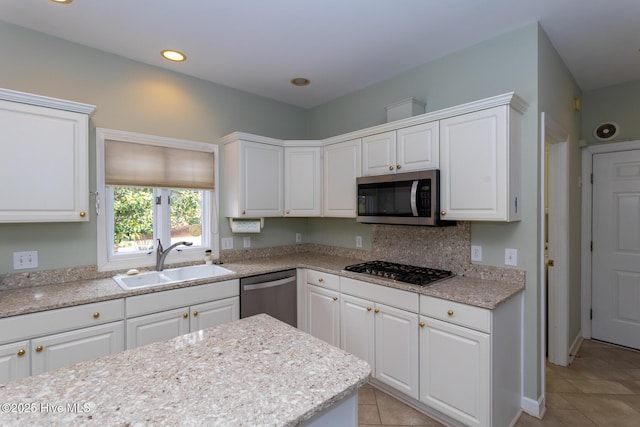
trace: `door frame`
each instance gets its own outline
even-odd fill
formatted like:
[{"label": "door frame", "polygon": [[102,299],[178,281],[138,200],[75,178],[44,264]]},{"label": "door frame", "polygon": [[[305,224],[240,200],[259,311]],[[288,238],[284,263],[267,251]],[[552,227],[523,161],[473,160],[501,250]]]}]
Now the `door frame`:
[{"label": "door frame", "polygon": [[584,147],[582,154],[582,181],[585,185],[582,186],[582,233],[581,256],[581,325],[583,338],[590,339],[592,332],[590,313],[592,302],[592,254],[591,250],[592,232],[592,211],[593,199],[592,192],[591,177],[593,170],[593,155],[623,151],[634,150],[640,150],[640,140],[612,143],[608,143]]},{"label": "door frame", "polygon": [[[545,365],[544,351],[546,347],[545,327],[547,320],[549,325],[548,358],[551,363],[563,366],[568,366],[570,356],[569,331],[569,285],[570,281],[569,272],[569,209],[568,202],[569,180],[569,161],[568,148],[570,141],[570,134],[549,116],[542,111],[541,116],[541,201],[540,260],[540,274],[542,286],[541,292],[542,346],[542,365],[541,369],[544,379]],[[544,152],[546,143],[549,147],[548,188],[554,187],[555,191],[550,191],[549,206],[553,213],[554,224],[549,223],[549,234],[554,234],[553,247],[550,251],[556,264],[549,272],[550,278],[553,273],[553,280],[548,281],[554,284],[554,289],[549,289],[549,294],[552,298],[553,304],[549,303],[548,321],[546,311],[546,305],[547,286],[545,258],[545,231],[546,226],[545,205],[545,157]]]}]

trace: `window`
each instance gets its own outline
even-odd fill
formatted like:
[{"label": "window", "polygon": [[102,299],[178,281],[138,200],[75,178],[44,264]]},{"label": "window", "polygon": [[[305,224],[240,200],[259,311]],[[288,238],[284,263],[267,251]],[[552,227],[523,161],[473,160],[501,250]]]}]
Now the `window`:
[{"label": "window", "polygon": [[212,249],[214,258],[218,257],[218,196],[214,186],[217,181],[218,146],[214,145],[97,128],[96,133],[97,182],[96,189],[96,208],[98,212],[98,269],[102,271],[138,267],[155,266],[157,243],[159,239],[164,248],[182,241],[191,242],[192,246],[179,246],[168,255],[166,263],[195,261],[203,258],[205,249]]}]

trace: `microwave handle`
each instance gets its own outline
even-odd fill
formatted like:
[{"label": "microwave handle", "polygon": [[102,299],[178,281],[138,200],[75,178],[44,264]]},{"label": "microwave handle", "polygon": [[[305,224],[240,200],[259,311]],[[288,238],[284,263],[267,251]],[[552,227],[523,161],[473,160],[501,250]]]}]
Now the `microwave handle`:
[{"label": "microwave handle", "polygon": [[412,183],[411,190],[410,203],[413,216],[416,217],[418,216],[417,201],[417,190],[419,182],[418,180],[414,180]]}]

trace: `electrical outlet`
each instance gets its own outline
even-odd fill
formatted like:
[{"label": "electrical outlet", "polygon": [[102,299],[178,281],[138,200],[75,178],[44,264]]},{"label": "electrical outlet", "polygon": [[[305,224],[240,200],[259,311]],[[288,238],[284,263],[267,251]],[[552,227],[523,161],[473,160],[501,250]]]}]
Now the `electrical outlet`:
[{"label": "electrical outlet", "polygon": [[38,251],[27,251],[23,252],[13,252],[13,266],[14,270],[25,269],[29,269],[38,267]]},{"label": "electrical outlet", "polygon": [[243,247],[246,248],[250,248],[251,246],[251,237],[249,236],[243,238]]},{"label": "electrical outlet", "polygon": [[358,248],[362,248],[362,236],[357,236],[355,237],[356,243],[356,247]]},{"label": "electrical outlet", "polygon": [[302,237],[301,233],[296,233],[295,238],[295,242],[297,243],[301,243],[302,241]]},{"label": "electrical outlet", "polygon": [[517,260],[517,249],[506,248],[505,251],[505,265],[512,266],[516,266],[518,265]]},{"label": "electrical outlet", "polygon": [[231,237],[227,237],[229,238],[222,238],[221,240],[222,250],[232,250],[233,248],[233,238]]},{"label": "electrical outlet", "polygon": [[471,248],[471,260],[474,261],[482,261],[482,246],[478,245],[472,245]]}]

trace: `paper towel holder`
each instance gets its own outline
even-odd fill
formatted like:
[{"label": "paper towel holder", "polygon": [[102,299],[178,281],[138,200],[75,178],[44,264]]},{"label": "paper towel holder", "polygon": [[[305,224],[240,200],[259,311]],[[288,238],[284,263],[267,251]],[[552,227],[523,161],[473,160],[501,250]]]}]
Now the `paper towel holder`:
[{"label": "paper towel holder", "polygon": [[264,226],[264,218],[229,218],[230,226],[232,233],[260,233]]}]

